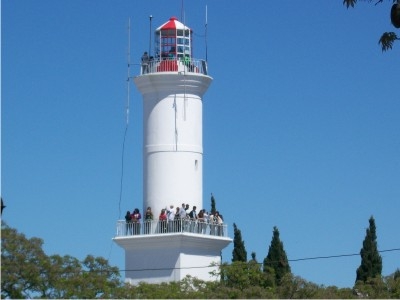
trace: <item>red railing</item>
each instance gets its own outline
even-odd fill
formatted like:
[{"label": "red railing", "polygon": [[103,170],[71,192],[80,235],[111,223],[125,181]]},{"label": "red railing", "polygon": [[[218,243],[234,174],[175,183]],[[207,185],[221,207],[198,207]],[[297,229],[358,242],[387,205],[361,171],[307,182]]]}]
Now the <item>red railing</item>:
[{"label": "red railing", "polygon": [[208,75],[207,62],[203,60],[192,59],[190,60],[176,59],[154,59],[142,64],[141,66],[140,75],[144,75],[157,73],[164,72],[180,72],[195,73],[199,74]]}]

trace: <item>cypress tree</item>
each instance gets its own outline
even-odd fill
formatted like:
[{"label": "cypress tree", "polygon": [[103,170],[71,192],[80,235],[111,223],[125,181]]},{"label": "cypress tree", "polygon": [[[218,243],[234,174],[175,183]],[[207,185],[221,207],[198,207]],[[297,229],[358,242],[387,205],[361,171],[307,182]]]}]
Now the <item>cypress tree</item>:
[{"label": "cypress tree", "polygon": [[232,262],[239,261],[243,262],[247,262],[247,252],[245,248],[244,242],[242,239],[241,232],[237,227],[235,223],[233,223],[234,229],[234,247],[232,253]]},{"label": "cypress tree", "polygon": [[215,199],[212,193],[211,194],[211,214],[214,215],[216,211],[216,204]]},{"label": "cypress tree", "polygon": [[258,263],[256,258],[256,254],[257,253],[253,252],[251,254],[252,259],[250,261],[257,263]]},{"label": "cypress tree", "polygon": [[393,277],[396,281],[396,279],[400,279],[400,269],[396,269],[395,274],[394,272]]},{"label": "cypress tree", "polygon": [[369,228],[366,229],[366,234],[365,238],[363,242],[363,246],[360,252],[361,258],[361,264],[358,268],[356,272],[356,281],[361,281],[366,282],[368,278],[374,278],[381,275],[382,269],[382,259],[378,251],[376,230],[375,221],[372,215],[369,220]]},{"label": "cypress tree", "polygon": [[291,273],[291,269],[288,260],[282,241],[280,240],[278,227],[274,226],[273,231],[273,236],[269,247],[268,254],[265,258],[263,262],[263,271],[268,274],[272,268],[275,274],[275,283],[278,285],[285,274]]}]

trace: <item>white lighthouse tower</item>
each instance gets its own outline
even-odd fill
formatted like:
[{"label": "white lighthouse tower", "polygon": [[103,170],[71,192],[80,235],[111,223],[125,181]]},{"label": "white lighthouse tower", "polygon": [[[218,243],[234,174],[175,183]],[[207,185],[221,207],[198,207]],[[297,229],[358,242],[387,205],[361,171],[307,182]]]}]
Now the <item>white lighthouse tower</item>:
[{"label": "white lighthouse tower", "polygon": [[202,180],[203,175],[202,114],[203,96],[211,83],[212,79],[208,74],[206,61],[193,58],[192,30],[173,17],[155,30],[155,57],[143,58],[141,72],[133,81],[143,97],[143,204],[142,217],[148,206],[152,209],[155,219],[151,222],[142,222],[135,224],[126,224],[124,220],[118,221],[115,242],[125,249],[126,281],[135,284],[141,282],[156,283],[182,280],[187,274],[203,280],[215,280],[210,274],[221,262],[221,252],[232,240],[228,237],[226,224],[218,224],[214,219],[196,220],[186,218],[165,222],[158,219],[161,210],[174,205],[174,209],[184,203],[197,207],[197,212],[204,208]]}]

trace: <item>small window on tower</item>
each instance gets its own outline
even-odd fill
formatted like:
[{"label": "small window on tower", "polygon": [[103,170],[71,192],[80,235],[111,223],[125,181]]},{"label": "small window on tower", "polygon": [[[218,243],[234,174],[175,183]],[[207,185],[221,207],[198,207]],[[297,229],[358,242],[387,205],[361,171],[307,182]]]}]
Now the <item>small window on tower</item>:
[{"label": "small window on tower", "polygon": [[198,160],[195,160],[195,167],[197,170],[198,166]]}]

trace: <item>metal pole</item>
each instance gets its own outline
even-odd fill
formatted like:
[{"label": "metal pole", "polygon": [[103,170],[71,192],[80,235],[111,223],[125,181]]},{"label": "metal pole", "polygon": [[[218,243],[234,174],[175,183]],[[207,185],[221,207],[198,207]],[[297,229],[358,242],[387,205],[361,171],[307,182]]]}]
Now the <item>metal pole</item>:
[{"label": "metal pole", "polygon": [[205,20],[205,39],[206,55],[206,62],[208,62],[208,52],[207,37],[207,31],[208,19],[208,15],[207,6],[206,4]]},{"label": "metal pole", "polygon": [[153,16],[151,14],[149,17],[150,21],[150,25],[149,38],[149,56],[151,56],[151,47],[152,31],[152,20]]}]

